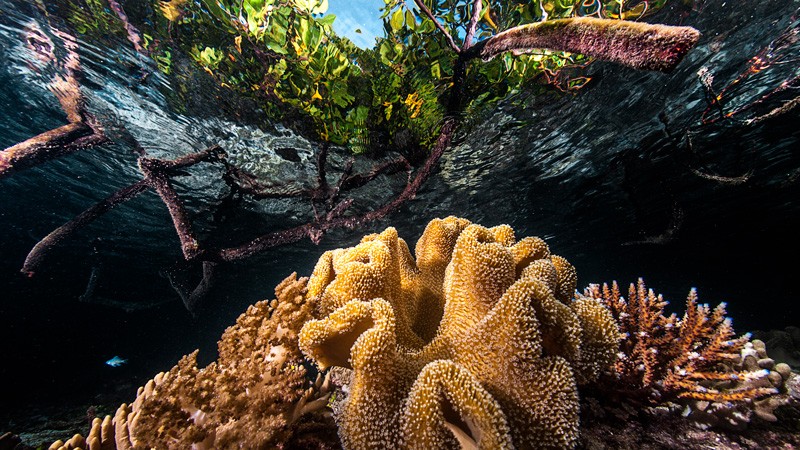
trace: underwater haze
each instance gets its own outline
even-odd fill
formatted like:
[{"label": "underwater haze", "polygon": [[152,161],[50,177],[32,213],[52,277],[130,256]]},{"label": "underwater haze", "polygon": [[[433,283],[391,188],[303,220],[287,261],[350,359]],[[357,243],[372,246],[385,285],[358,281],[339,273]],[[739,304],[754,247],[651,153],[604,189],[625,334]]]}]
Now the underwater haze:
[{"label": "underwater haze", "polygon": [[[711,395],[668,393],[655,381],[631,392],[653,391],[623,408],[625,343],[628,311],[617,316],[611,299],[605,307],[621,346],[591,376],[612,377],[623,385],[611,395],[581,378],[588,361],[576,362],[548,346],[567,345],[567,331],[548,342],[547,319],[541,317],[544,354],[567,361],[574,400],[563,424],[532,426],[531,436],[568,436],[540,441],[555,448],[692,448],[704,439],[721,438],[719,449],[800,445],[800,382],[800,311],[796,289],[800,243],[800,2],[793,0],[494,1],[433,0],[348,3],[343,0],[0,0],[0,315],[0,449],[47,448],[54,441],[88,433],[93,421],[136,399],[138,388],[198,348],[197,367],[230,357],[219,338],[254,303],[282,296],[274,288],[292,273],[311,278],[308,291],[341,275],[345,262],[324,262],[324,252],[359,245],[362,237],[394,227],[407,246],[423,273],[420,239],[434,219],[455,216],[487,228],[508,224],[517,240],[536,235],[577,271],[577,284],[561,302],[568,304],[590,284],[618,281],[624,297],[640,277],[666,300],[660,329],[630,328],[655,335],[683,323],[687,295],[694,287],[711,325],[714,307],[722,302],[735,332],[767,343],[757,368],[745,364],[761,345],[719,338],[734,349],[708,372],[758,378],[766,384],[718,387],[706,371],[691,381]],[[280,416],[287,425],[260,441],[239,441],[239,448],[318,448],[367,448],[360,426],[394,430],[392,424],[349,417],[362,387],[356,356],[339,364],[353,370],[355,382],[330,381],[338,389],[312,412],[328,419],[302,429],[293,413]],[[467,446],[482,435],[453,431],[475,419],[452,393],[436,417],[459,413],[461,419],[433,427],[443,440],[419,441],[398,424],[395,445]],[[293,389],[323,389],[313,381],[329,360],[325,344],[305,343],[299,328],[288,333],[298,351],[288,365],[306,375]],[[448,311],[448,280],[458,278],[456,233],[440,273],[446,287],[417,289],[442,300],[438,310],[417,307],[407,315],[436,324]],[[504,412],[497,442],[528,449],[512,412],[533,406],[508,405],[498,380],[486,381],[473,374]],[[696,428],[686,398],[756,410],[746,426],[728,416]],[[645,407],[673,413],[662,424],[708,434],[668,445]],[[308,316],[323,323],[333,311],[362,294],[355,293],[325,310],[327,291],[320,291]],[[183,406],[168,427],[200,426],[207,408]],[[234,448],[236,440],[204,429],[194,448]],[[567,285],[559,260],[548,253],[545,261],[557,292]],[[155,444],[128,448],[183,448],[189,437],[177,431]],[[425,346],[448,333],[443,328],[412,327]],[[284,339],[286,321],[262,342]],[[467,368],[457,348],[441,352]],[[767,396],[781,397],[765,414],[761,409]],[[701,355],[703,346],[688,343],[683,353]],[[404,341],[399,330],[397,349],[424,348]],[[524,275],[520,265],[500,292]],[[614,430],[631,440],[602,441]],[[274,361],[252,349],[254,360]],[[463,316],[464,330],[479,326]],[[672,26],[640,29],[642,23]],[[562,18],[563,28],[547,25]]]}]

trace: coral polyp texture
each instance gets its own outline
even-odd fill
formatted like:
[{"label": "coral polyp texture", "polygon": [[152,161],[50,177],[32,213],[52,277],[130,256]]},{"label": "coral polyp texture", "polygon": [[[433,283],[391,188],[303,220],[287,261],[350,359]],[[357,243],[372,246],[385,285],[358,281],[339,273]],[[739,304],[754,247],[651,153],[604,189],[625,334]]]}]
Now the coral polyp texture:
[{"label": "coral polyp texture", "polygon": [[763,342],[756,340],[749,343],[749,335],[736,337],[723,302],[713,309],[706,304],[699,304],[696,289],[689,291],[684,316],[680,320],[676,314],[664,315],[664,308],[668,303],[640,280],[630,285],[627,300],[623,297],[617,284],[590,285],[579,298],[602,301],[609,309],[619,325],[621,333],[620,352],[612,373],[597,384],[600,389],[625,400],[653,405],[670,405],[680,407],[683,414],[701,422],[739,427],[744,426],[753,415],[768,421],[775,421],[774,410],[790,400],[789,384],[796,376],[786,364],[777,364],[767,356]]},{"label": "coral polyp texture", "polygon": [[551,254],[544,240],[530,237],[517,241],[509,225],[486,228],[455,217],[430,221],[415,250],[416,261],[394,228],[364,237],[358,246],[327,252],[320,258],[307,288],[322,317],[307,323],[300,332],[300,348],[323,370],[333,365],[353,369],[348,399],[337,418],[342,445],[349,449],[376,448],[574,448],[578,434],[578,384],[592,381],[616,361],[619,332],[612,315],[600,301],[590,299],[572,300],[576,285],[575,269],[563,258]]},{"label": "coral polyp texture", "polygon": [[306,278],[299,279],[293,274],[276,287],[276,299],[255,304],[239,317],[236,324],[226,330],[219,343],[219,359],[201,370],[196,365],[197,352],[184,356],[176,366],[168,372],[159,374],[140,388],[134,403],[121,405],[113,418],[96,419],[87,438],[77,435],[65,442],[58,441],[51,446],[51,450],[89,449],[94,450],[275,448],[293,440],[303,439],[303,431],[321,436],[326,417],[323,411],[330,394],[320,378],[316,384],[310,383],[302,364],[304,359],[297,346],[297,334],[304,323],[311,319],[311,304],[305,301]]}]

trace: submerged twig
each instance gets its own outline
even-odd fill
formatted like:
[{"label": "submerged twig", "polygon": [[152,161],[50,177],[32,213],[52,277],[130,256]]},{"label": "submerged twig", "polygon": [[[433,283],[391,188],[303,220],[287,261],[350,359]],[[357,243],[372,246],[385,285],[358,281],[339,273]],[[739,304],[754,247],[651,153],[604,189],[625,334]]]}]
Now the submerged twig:
[{"label": "submerged twig", "polygon": [[[224,151],[217,145],[203,151],[187,155],[170,161],[140,158],[146,160],[145,164],[148,168],[145,174],[146,178],[119,190],[94,205],[63,225],[57,228],[36,244],[27,256],[21,271],[29,277],[33,276],[50,250],[75,231],[86,226],[116,206],[135,197],[154,184],[163,183],[163,179],[154,183],[150,176],[161,178],[165,177],[178,169],[190,166],[205,161],[216,161],[224,155]],[[184,213],[184,218],[188,224],[188,219]]]},{"label": "submerged twig", "polygon": [[713,174],[706,173],[699,170],[695,168],[690,168],[690,171],[695,175],[701,178],[720,183],[722,184],[735,185],[743,184],[747,182],[753,174],[752,170],[742,175],[734,177],[730,177]]},{"label": "submerged twig", "polygon": [[390,175],[404,170],[405,171],[410,172],[412,167],[406,158],[400,156],[400,158],[386,162],[374,168],[368,172],[363,174],[358,174],[346,177],[340,184],[340,191],[346,191],[360,187],[365,185],[380,175]]},{"label": "submerged twig", "polygon": [[671,218],[666,230],[661,234],[653,236],[649,236],[639,240],[624,242],[622,245],[628,246],[633,245],[641,245],[645,244],[662,245],[672,242],[683,225],[684,217],[684,211],[677,202],[674,202]]},{"label": "submerged twig", "polygon": [[748,119],[746,123],[749,125],[754,125],[781,115],[787,113],[795,108],[800,105],[800,96],[799,96],[773,109],[765,114]]},{"label": "submerged twig", "polygon": [[206,161],[211,162],[216,161],[225,156],[225,152],[218,146],[213,146],[201,152],[193,153],[171,161],[151,158],[139,158],[139,168],[145,176],[150,186],[154,188],[168,209],[176,231],[181,242],[182,251],[186,260],[192,260],[200,254],[200,247],[191,227],[191,221],[183,204],[172,186],[169,175],[178,169]]},{"label": "submerged twig", "polygon": [[217,263],[210,261],[202,261],[202,277],[196,287],[190,291],[183,286],[168,272],[165,275],[174,291],[178,294],[187,310],[193,314],[196,312],[197,306],[208,294],[212,287]]},{"label": "submerged twig", "polygon": [[[753,173],[752,169],[742,175],[736,176],[724,176],[702,171],[694,167],[690,166],[689,169],[693,174],[701,178],[727,185],[738,185],[749,181]],[[686,132],[686,145],[687,149],[691,155],[697,157],[690,132]]]},{"label": "submerged twig", "polygon": [[328,185],[326,175],[326,167],[328,150],[329,146],[328,143],[323,143],[320,147],[317,157],[317,182],[319,190],[328,190]]},{"label": "submerged twig", "polygon": [[[785,57],[790,54],[789,50],[800,40],[800,22],[795,21],[766,46],[761,49],[756,55],[749,59],[745,67],[734,80],[729,83],[716,93],[711,85],[713,77],[707,68],[703,67],[698,74],[707,93],[708,106],[701,115],[702,124],[711,124],[721,120],[726,120],[764,102],[772,96],[789,88],[797,87],[800,76],[796,75],[792,78],[786,80],[773,90],[763,95],[758,100],[728,112],[725,111],[722,103],[728,93],[736,87],[743,85],[746,79],[765,70],[771,66],[782,63],[792,63],[792,61],[784,61]],[[789,103],[775,109],[764,115],[746,121],[747,124],[753,124],[784,113],[794,108],[800,101],[790,101]],[[718,115],[712,118],[708,117],[711,111],[717,111]]]},{"label": "submerged twig", "polygon": [[200,252],[199,244],[193,232],[190,219],[186,210],[182,202],[173,188],[170,180],[165,174],[152,171],[144,166],[140,163],[140,167],[147,178],[149,185],[154,188],[163,202],[167,207],[177,234],[180,240],[183,254],[186,260],[191,260],[198,256]]},{"label": "submerged twig", "polygon": [[47,161],[63,156],[81,149],[108,142],[106,137],[98,133],[90,126],[83,122],[75,122],[47,131],[27,140],[14,145],[0,152],[0,177],[6,176],[18,171],[33,167]]},{"label": "submerged twig", "polygon": [[119,190],[78,215],[73,219],[54,230],[36,244],[27,256],[21,270],[25,274],[30,277],[34,275],[47,253],[69,235],[92,222],[102,215],[121,203],[128,201],[144,191],[149,187],[145,179]]},{"label": "submerged twig", "polygon": [[220,260],[229,261],[244,259],[272,247],[298,241],[306,237],[319,240],[320,234],[332,229],[345,227],[352,228],[383,218],[407,201],[413,199],[422,185],[430,176],[444,152],[451,142],[457,123],[457,119],[451,116],[445,120],[436,143],[422,168],[420,168],[413,179],[399,195],[379,208],[361,215],[330,218],[326,218],[314,223],[310,223],[279,231],[266,234],[240,246],[219,250],[217,255]]}]

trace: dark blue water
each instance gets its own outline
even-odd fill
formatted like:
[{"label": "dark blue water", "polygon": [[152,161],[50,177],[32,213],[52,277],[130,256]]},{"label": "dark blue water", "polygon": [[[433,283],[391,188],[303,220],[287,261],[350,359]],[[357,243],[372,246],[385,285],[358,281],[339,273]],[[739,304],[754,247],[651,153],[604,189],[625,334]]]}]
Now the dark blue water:
[{"label": "dark blue water", "polygon": [[[273,286],[291,272],[309,275],[318,256],[327,249],[353,245],[364,234],[393,225],[412,243],[430,219],[453,214],[488,226],[509,222],[520,236],[538,235],[577,267],[581,285],[615,279],[627,284],[640,276],[679,307],[690,287],[698,287],[702,302],[725,302],[739,332],[800,325],[795,286],[800,252],[800,131],[797,108],[754,125],[746,121],[800,96],[797,85],[729,118],[703,125],[708,95],[697,72],[713,73],[712,87],[719,91],[747,70],[749,60],[783,35],[790,42],[772,53],[770,66],[748,76],[724,94],[724,111],[738,111],[800,74],[797,9],[792,2],[774,0],[754,3],[710,1],[672,8],[658,17],[662,22],[696,26],[704,34],[699,44],[673,74],[648,74],[599,63],[588,68],[593,81],[577,94],[518,95],[478,117],[472,116],[418,197],[384,220],[362,229],[334,231],[318,246],[306,241],[277,248],[245,261],[222,265],[214,287],[194,317],[188,313],[165,276],[168,272],[197,281],[199,267],[183,263],[179,244],[164,204],[150,191],[119,207],[59,245],[33,279],[18,273],[27,253],[38,240],[97,201],[138,179],[134,139],[154,157],[175,157],[219,143],[237,164],[269,180],[314,183],[317,144],[278,124],[244,119],[248,106],[223,98],[208,79],[183,108],[174,100],[175,82],[159,74],[153,61],[135,52],[123,36],[109,35],[103,42],[78,36],[84,94],[90,111],[103,123],[113,143],[85,150],[0,180],[0,397],[7,416],[19,407],[52,402],[89,402],[98,395],[130,401],[138,385],[197,347],[202,361],[213,360],[218,335],[251,303],[271,296]],[[0,1],[0,149],[65,123],[64,113],[48,88],[56,66],[38,61],[24,42],[31,27],[60,26],[57,18],[39,16],[36,9]],[[177,189],[197,221],[201,239],[238,244],[260,234],[310,219],[309,205],[296,201],[246,201],[222,230],[211,227],[211,215],[224,193],[217,167],[197,165],[177,181]],[[361,209],[380,205],[405,185],[405,173],[379,179],[355,194]],[[332,149],[333,180],[347,156],[344,149]],[[103,362],[117,354],[130,362],[121,368],[109,368]],[[363,169],[381,160],[360,159]]]}]

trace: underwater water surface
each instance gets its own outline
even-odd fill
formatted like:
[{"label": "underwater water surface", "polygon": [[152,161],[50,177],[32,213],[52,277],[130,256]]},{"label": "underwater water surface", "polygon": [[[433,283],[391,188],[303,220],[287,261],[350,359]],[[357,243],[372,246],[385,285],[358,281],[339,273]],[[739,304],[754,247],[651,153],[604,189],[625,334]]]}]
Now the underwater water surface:
[{"label": "underwater water surface", "polygon": [[[273,298],[274,286],[292,272],[308,277],[323,251],[356,245],[362,236],[394,226],[411,247],[432,219],[455,215],[486,226],[510,224],[518,237],[539,236],[577,268],[578,287],[615,280],[626,286],[641,276],[679,312],[691,287],[697,288],[702,303],[725,303],[737,333],[800,327],[796,285],[800,250],[800,108],[791,106],[800,92],[800,2],[782,0],[673,2],[647,21],[695,27],[702,33],[698,43],[672,73],[642,72],[598,60],[582,70],[591,81],[576,91],[524,89],[480,111],[467,111],[446,152],[415,196],[378,221],[328,231],[317,244],[308,238],[267,249],[249,258],[216,264],[213,283],[194,311],[186,311],[185,298],[202,279],[202,263],[186,261],[168,209],[152,189],[118,206],[57,244],[33,273],[21,273],[27,254],[46,235],[109,195],[142,179],[137,162],[143,149],[150,158],[172,159],[218,145],[229,155],[226,160],[270,185],[312,188],[318,181],[317,157],[323,144],[293,116],[283,122],[267,118],[262,104],[226,88],[186,56],[174,55],[166,74],[163,60],[137,52],[110,4],[102,0],[28,2],[0,0],[0,149],[68,123],[54,85],[76,54],[80,62],[78,80],[87,111],[101,124],[108,141],[0,178],[0,433],[10,431],[35,440],[40,432],[59,429],[58,414],[73,405],[79,420],[87,405],[112,405],[133,400],[137,387],[197,348],[201,365],[215,359],[218,336],[253,302]],[[219,164],[198,164],[177,175],[172,183],[191,217],[199,242],[219,247],[239,245],[263,234],[312,222],[315,212],[306,198],[231,199]],[[418,171],[424,159],[400,145],[373,149],[355,158],[345,144],[329,146],[327,181],[334,185],[343,173],[360,173],[405,156]],[[410,175],[403,170],[378,176],[348,195],[354,202],[347,214],[358,215],[380,207],[403,190]],[[149,2],[121,1],[132,22],[148,28]],[[361,9],[340,7],[342,27],[357,28]],[[361,47],[384,31],[379,22],[363,24]],[[800,362],[797,348],[783,349],[789,364]],[[98,9],[114,19],[107,31],[97,15]],[[174,40],[183,39],[176,27],[168,31]]]}]

